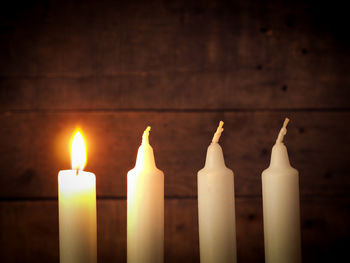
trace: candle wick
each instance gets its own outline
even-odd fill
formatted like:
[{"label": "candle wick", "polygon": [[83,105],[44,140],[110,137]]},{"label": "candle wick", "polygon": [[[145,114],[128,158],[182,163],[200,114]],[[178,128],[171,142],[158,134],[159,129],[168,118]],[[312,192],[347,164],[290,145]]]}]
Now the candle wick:
[{"label": "candle wick", "polygon": [[285,118],[283,125],[279,133],[277,138],[276,143],[282,143],[283,141],[283,139],[287,132],[287,128],[286,130],[287,124],[288,124],[290,120],[289,118]]},{"label": "candle wick", "polygon": [[218,143],[220,137],[224,129],[222,128],[224,124],[224,122],[222,121],[220,121],[219,125],[212,139],[212,143]]},{"label": "candle wick", "polygon": [[148,125],[144,132],[142,138],[142,144],[149,143],[149,133],[151,129],[150,125],[149,127]]}]

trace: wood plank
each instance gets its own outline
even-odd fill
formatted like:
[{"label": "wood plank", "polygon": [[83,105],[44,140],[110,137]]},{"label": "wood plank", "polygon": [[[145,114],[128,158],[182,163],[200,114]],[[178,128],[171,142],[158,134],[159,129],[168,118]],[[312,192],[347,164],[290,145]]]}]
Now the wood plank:
[{"label": "wood plank", "polygon": [[[142,1],[133,2],[127,1],[118,3],[102,2],[97,3],[90,0],[83,3],[73,3],[66,1],[28,5],[7,10],[5,5],[1,19],[3,29],[1,33],[4,59],[1,63],[2,73],[10,76],[27,75],[35,76],[82,75],[111,74],[123,72],[136,72],[160,70],[218,70],[223,71],[248,67],[256,68],[260,62],[263,70],[278,70],[277,66],[288,67],[290,63],[308,69],[312,60],[323,61],[323,66],[312,63],[313,69],[326,70],[322,67],[338,59],[344,59],[340,54],[342,43],[337,41],[330,32],[318,32],[313,24],[306,3],[282,3],[272,1],[268,3],[249,3],[238,1],[234,3],[203,1],[195,4],[186,2],[160,3],[156,0],[146,3]],[[10,14],[14,16],[26,11],[26,16],[14,18]],[[332,59],[332,52],[339,56]],[[304,47],[307,51],[301,52]],[[319,58],[321,52],[324,56]]]},{"label": "wood plank", "polygon": [[54,2],[29,4],[19,7],[4,6],[0,18],[0,48],[1,52],[0,67],[0,110],[19,109],[23,110],[40,109],[141,109],[145,108],[212,109],[242,108],[247,109],[348,108],[350,76],[346,60],[349,54],[348,48],[328,30],[320,30],[320,24],[314,20],[307,3],[258,2],[254,4],[242,1],[224,2],[201,1],[195,4],[186,1],[166,3],[155,1],[132,3],[128,1],[117,3],[89,1],[74,3],[67,1]]},{"label": "wood plank", "polygon": [[88,163],[85,170],[95,172],[97,177],[97,192],[99,196],[126,197],[126,173],[134,166],[137,149],[140,144],[142,132],[148,124],[152,126],[150,141],[153,146],[158,167],[165,172],[165,196],[197,196],[196,173],[204,164],[207,147],[220,120],[225,121],[225,131],[220,140],[226,160],[227,166],[234,170],[236,192],[237,196],[261,196],[261,172],[269,165],[270,151],[285,116],[289,116],[291,120],[285,140],[288,148],[292,165],[300,171],[300,187],[302,196],[315,195],[349,195],[350,181],[348,166],[348,157],[350,153],[350,128],[343,123],[350,123],[350,113],[346,112],[90,112],[70,113],[7,113],[0,116],[0,198],[16,198],[57,197],[57,174],[59,170],[70,168],[70,139],[76,125],[80,125],[84,131],[88,146]]},{"label": "wood plank", "polygon": [[[58,262],[58,235],[57,202],[53,201],[21,202],[0,202],[0,259],[4,262],[10,263],[15,262],[37,262],[38,254],[44,262]],[[302,232],[303,258],[305,262],[328,262],[337,261],[342,256],[350,257],[346,254],[350,241],[348,234],[350,230],[349,199],[303,199],[301,203],[302,213]],[[173,199],[165,201],[165,262],[199,262],[197,214],[197,199]],[[126,200],[98,200],[98,252],[99,262],[125,262],[126,254]],[[262,207],[261,198],[237,198],[236,205],[238,262],[264,262]]]},{"label": "wood plank", "polygon": [[104,77],[60,78],[0,78],[0,107],[1,111],[12,110],[86,110],[103,109],[107,110],[134,109],[195,109],[199,110],[222,109],[295,109],[304,108],[319,109],[323,108],[334,109],[348,108],[349,104],[346,98],[350,95],[346,88],[350,83],[350,75],[332,75],[326,84],[320,83],[321,79],[300,79],[293,76],[281,77],[272,72],[268,74],[262,74],[251,70],[239,71],[225,73],[217,72],[173,72],[122,74],[120,76]]}]

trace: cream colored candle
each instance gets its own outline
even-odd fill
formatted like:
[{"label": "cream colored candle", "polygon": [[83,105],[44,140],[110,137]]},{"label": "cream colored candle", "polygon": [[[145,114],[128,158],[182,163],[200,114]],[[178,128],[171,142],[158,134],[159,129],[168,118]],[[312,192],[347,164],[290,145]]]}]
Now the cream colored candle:
[{"label": "cream colored candle", "polygon": [[97,230],[96,223],[96,182],[94,173],[82,171],[85,165],[86,159],[86,151],[84,142],[81,135],[78,131],[73,139],[72,148],[72,170],[64,170],[59,172],[58,177],[59,220],[59,237],[60,263],[97,263],[97,239],[96,234]]},{"label": "cream colored candle", "polygon": [[224,160],[223,153],[218,141],[223,130],[223,122],[221,121],[214,136],[210,145],[207,150],[206,162],[204,168],[199,171],[197,176],[198,184],[198,202],[200,257],[200,263],[229,263],[236,262],[236,239],[235,216],[234,183],[234,176],[232,170],[226,167]]},{"label": "cream colored candle", "polygon": [[128,172],[127,179],[127,263],[161,263],[164,259],[164,173],[156,167],[153,150],[149,143],[149,135],[150,127],[147,127],[142,138],[142,143],[138,150],[136,164],[134,168]]},{"label": "cream colored candle", "polygon": [[275,144],[272,149],[271,159],[269,168],[263,171],[262,176],[263,207],[264,227],[265,251],[265,259],[266,263],[297,263],[301,262],[300,225],[299,190],[299,182],[298,171],[290,165],[287,149],[282,140],[287,132],[286,127],[290,119],[286,118]]}]

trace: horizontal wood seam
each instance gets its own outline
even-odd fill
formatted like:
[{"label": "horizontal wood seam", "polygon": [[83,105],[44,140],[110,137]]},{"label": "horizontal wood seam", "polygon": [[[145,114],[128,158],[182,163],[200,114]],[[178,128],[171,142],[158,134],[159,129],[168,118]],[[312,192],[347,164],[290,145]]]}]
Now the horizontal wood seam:
[{"label": "horizontal wood seam", "polygon": [[[52,201],[57,201],[57,197],[0,197],[0,202],[31,202]],[[322,200],[326,199],[329,200],[346,199],[350,199],[350,195],[321,195],[317,194],[319,195],[303,195],[299,198],[302,200]],[[196,200],[198,196],[192,196],[188,195],[190,196],[165,196],[165,200]],[[105,200],[109,201],[118,200],[126,200],[126,196],[99,196],[98,195],[97,200]],[[260,195],[236,195],[235,198],[240,199],[260,199],[263,197]]]},{"label": "horizontal wood seam", "polygon": [[259,112],[263,113],[286,112],[318,112],[322,113],[337,112],[342,112],[346,113],[350,112],[350,106],[345,108],[278,108],[274,109],[264,108],[249,109],[239,108],[230,108],[216,109],[200,108],[196,109],[194,108],[178,109],[168,108],[164,109],[146,108],[142,108],[138,109],[132,108],[108,109],[109,108],[86,109],[29,109],[4,109],[0,110],[0,114],[12,114],[35,113],[102,113],[137,112],[145,112],[168,113],[208,113],[225,112],[254,113]]}]

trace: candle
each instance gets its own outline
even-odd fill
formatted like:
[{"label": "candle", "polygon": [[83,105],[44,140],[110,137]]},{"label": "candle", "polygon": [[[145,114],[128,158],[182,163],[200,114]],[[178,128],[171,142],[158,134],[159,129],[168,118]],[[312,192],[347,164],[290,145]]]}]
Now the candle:
[{"label": "candle", "polygon": [[290,119],[286,118],[277,138],[276,142],[272,149],[270,165],[262,174],[263,209],[264,227],[265,251],[265,261],[268,263],[296,263],[301,262],[300,227],[299,189],[299,182],[298,171],[290,165],[287,149],[283,142],[283,138],[287,132],[286,127]]},{"label": "candle", "polygon": [[164,232],[164,173],[156,167],[153,150],[149,143],[149,132],[151,128],[148,126],[143,134],[142,143],[138,150],[136,164],[134,168],[128,172],[127,179],[127,263],[134,263],[140,262],[144,263],[159,263],[163,262]]},{"label": "candle", "polygon": [[72,170],[64,170],[59,172],[58,177],[59,222],[59,237],[60,263],[97,263],[97,253],[96,234],[97,230],[96,223],[96,189],[95,174],[83,171],[86,161],[86,150],[83,138],[78,131],[74,137],[72,143],[71,155],[72,165]]},{"label": "candle", "polygon": [[236,262],[236,240],[235,217],[234,184],[234,176],[232,170],[226,167],[224,160],[222,149],[218,143],[221,134],[223,130],[223,123],[221,120],[220,123],[210,145],[207,150],[206,160],[204,168],[199,171],[197,176],[198,184],[198,203],[199,229],[200,259],[201,263],[211,263],[218,262],[223,263],[230,262]]}]

